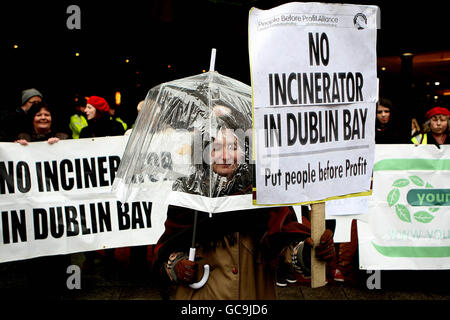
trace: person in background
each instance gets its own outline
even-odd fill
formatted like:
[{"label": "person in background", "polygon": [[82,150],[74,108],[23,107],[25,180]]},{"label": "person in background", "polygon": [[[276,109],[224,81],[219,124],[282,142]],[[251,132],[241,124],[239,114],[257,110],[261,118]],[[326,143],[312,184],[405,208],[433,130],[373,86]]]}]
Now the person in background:
[{"label": "person in background", "polygon": [[412,118],[411,123],[411,139],[422,131],[420,126],[416,118]]},{"label": "person in background", "polygon": [[110,110],[109,105],[105,99],[101,97],[97,96],[91,96],[87,101],[85,112],[88,125],[81,130],[80,134],[80,138],[89,138],[111,136],[116,136],[124,134],[124,129],[122,125],[118,122],[110,119],[109,109]]},{"label": "person in background", "polygon": [[139,114],[144,104],[145,100],[142,100],[138,103],[137,108],[137,114]]},{"label": "person in background", "polygon": [[118,116],[116,112],[117,112],[117,108],[116,108],[113,103],[110,107],[109,112],[111,121],[112,120],[114,120],[118,122],[123,126],[124,130],[125,131],[126,131],[128,127],[127,123],[126,123]]},{"label": "person in background", "polygon": [[43,101],[43,96],[41,92],[34,88],[22,90],[21,99],[21,105],[14,110],[9,112],[3,120],[2,123],[2,141],[6,141],[11,142],[17,140],[17,135],[22,132],[26,131],[27,125],[27,115],[28,111],[34,104],[39,103]]},{"label": "person in background", "polygon": [[[27,271],[27,294],[34,298],[53,298],[60,299],[66,289],[67,272],[67,268],[71,263],[70,253],[61,255],[47,256],[24,260],[22,264]],[[69,134],[65,132],[58,132],[54,131],[56,121],[49,106],[42,100],[33,104],[27,111],[27,116],[25,122],[26,126],[24,130],[18,134],[16,143],[26,146],[33,142],[46,141],[50,144],[54,144],[62,139],[69,139]]]},{"label": "person in background", "polygon": [[[345,242],[336,244],[337,259],[336,260],[336,268],[334,272],[334,281],[341,282],[345,282],[351,284],[357,283],[358,260],[357,252],[358,246],[357,225],[356,220],[352,220],[351,227],[351,237],[350,242]],[[378,102],[376,111],[375,144],[397,144],[406,143],[407,140],[399,133],[396,121],[397,112],[392,102],[388,98],[381,97]]]},{"label": "person in background", "polygon": [[377,104],[376,119],[375,144],[395,144],[404,143],[407,141],[401,135],[396,124],[397,119],[396,118],[397,115],[394,106],[390,100],[385,98],[381,98]]},{"label": "person in background", "polygon": [[36,89],[32,88],[22,91],[22,105],[20,108],[24,111],[22,112],[27,113],[30,108],[35,104],[43,101],[43,95]]},{"label": "person in background", "polygon": [[75,108],[76,112],[70,118],[70,120],[69,127],[72,133],[72,138],[74,139],[78,139],[80,134],[81,130],[88,125],[88,123],[84,115],[84,113],[86,106],[86,100],[83,98],[76,97],[75,102]]},{"label": "person in background", "polygon": [[41,101],[35,104],[28,110],[26,123],[29,125],[24,130],[17,135],[16,142],[22,145],[28,145],[29,142],[46,141],[50,144],[56,143],[61,139],[66,139],[70,136],[64,132],[57,132],[53,129],[55,126],[55,120],[49,107],[46,103]]},{"label": "person in background", "polygon": [[[80,134],[80,138],[91,138],[111,136],[118,136],[124,134],[124,129],[121,123],[110,118],[110,112],[109,114],[110,107],[108,103],[104,98],[97,96],[91,96],[87,101],[85,111],[86,117],[88,125],[81,130]],[[104,249],[105,265],[105,270],[107,277],[113,277],[117,272],[117,262],[115,258],[115,249]],[[85,253],[86,259],[84,263],[84,267],[88,272],[94,265],[94,261],[97,256],[97,253],[101,254],[101,252],[90,251]]]},{"label": "person in background", "polygon": [[434,107],[425,114],[425,118],[427,119],[423,125],[423,132],[413,137],[411,140],[415,145],[424,144],[434,144],[437,146],[450,143],[449,132],[450,128],[449,119],[450,113],[447,108],[439,107]]},{"label": "person in background", "polygon": [[[139,114],[139,112],[140,112],[145,101],[146,100],[143,100],[139,102],[137,106],[137,114]],[[125,135],[131,135],[134,125],[134,123],[131,128],[127,130],[126,129]]]}]

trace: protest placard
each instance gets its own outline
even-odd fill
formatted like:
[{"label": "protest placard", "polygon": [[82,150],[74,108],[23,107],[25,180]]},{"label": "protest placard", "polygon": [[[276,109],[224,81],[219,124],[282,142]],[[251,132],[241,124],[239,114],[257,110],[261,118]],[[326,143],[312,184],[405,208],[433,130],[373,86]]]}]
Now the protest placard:
[{"label": "protest placard", "polygon": [[253,9],[249,17],[249,49],[253,95],[255,160],[256,204],[281,204],[317,201],[337,196],[370,192],[370,181],[373,163],[375,105],[378,99],[378,88],[376,74],[376,30],[378,25],[379,9],[375,6],[310,3],[290,3],[266,11]]}]

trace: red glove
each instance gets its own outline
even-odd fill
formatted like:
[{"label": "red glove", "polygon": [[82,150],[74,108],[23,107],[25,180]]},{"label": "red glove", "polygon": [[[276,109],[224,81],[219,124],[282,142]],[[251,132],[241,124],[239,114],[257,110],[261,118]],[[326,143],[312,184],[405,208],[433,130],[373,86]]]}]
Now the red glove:
[{"label": "red glove", "polygon": [[[316,257],[321,260],[328,262],[332,261],[335,255],[335,250],[333,236],[333,232],[327,228],[322,235],[319,243],[315,248]],[[303,257],[305,261],[305,264],[309,262],[310,264],[310,254],[311,250],[314,246],[314,242],[312,238],[308,237],[305,241],[305,246],[303,252]]]},{"label": "red glove", "polygon": [[187,259],[182,259],[177,262],[174,267],[175,268],[175,272],[178,282],[180,282],[184,284],[190,284],[194,282],[197,272],[198,268],[198,264],[195,262],[191,261]]},{"label": "red glove", "polygon": [[[314,246],[314,242],[312,238],[308,236],[303,242],[299,242],[294,248],[292,252],[292,261],[294,269],[309,276],[311,271],[310,269],[311,265],[311,251]],[[332,231],[327,229],[322,235],[319,243],[315,248],[315,253],[317,258],[327,262],[331,262],[335,256],[335,251],[334,244],[333,235]]]},{"label": "red glove", "polygon": [[169,260],[165,266],[165,270],[171,281],[178,283],[186,284],[187,285],[193,283],[197,273],[198,267],[197,263],[189,260],[186,254],[182,252],[178,252],[170,254]]},{"label": "red glove", "polygon": [[328,230],[325,230],[320,239],[320,243],[315,247],[316,257],[321,260],[328,262],[332,261],[335,256],[335,248],[334,244],[333,233],[332,231],[327,229]]}]

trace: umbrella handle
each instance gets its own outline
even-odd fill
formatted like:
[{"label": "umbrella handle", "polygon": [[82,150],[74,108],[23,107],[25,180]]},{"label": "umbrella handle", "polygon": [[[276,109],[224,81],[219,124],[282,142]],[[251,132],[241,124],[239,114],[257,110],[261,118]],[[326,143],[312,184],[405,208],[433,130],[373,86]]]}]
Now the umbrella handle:
[{"label": "umbrella handle", "polygon": [[[209,277],[210,266],[207,264],[205,264],[204,267],[204,273],[202,278],[199,282],[191,284],[188,286],[194,289],[198,289],[204,286],[207,281]],[[195,259],[195,255],[196,249],[194,248],[190,248],[189,256],[189,260],[192,261],[196,260]]]}]

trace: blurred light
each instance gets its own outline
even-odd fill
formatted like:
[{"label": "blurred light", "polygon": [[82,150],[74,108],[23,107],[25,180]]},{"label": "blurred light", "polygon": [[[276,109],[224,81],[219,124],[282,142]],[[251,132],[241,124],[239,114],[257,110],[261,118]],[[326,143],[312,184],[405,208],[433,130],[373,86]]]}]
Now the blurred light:
[{"label": "blurred light", "polygon": [[203,69],[202,72],[203,73],[205,73],[207,71]]},{"label": "blurred light", "polygon": [[410,52],[406,52],[401,55],[405,57],[409,56],[413,56],[414,54]]},{"label": "blurred light", "polygon": [[79,52],[76,52],[75,55],[76,56],[78,57],[80,55]]},{"label": "blurred light", "polygon": [[14,44],[13,47],[15,49],[17,49],[19,46],[16,44]]},{"label": "blurred light", "polygon": [[170,64],[166,67],[169,69],[172,67]]},{"label": "blurred light", "polygon": [[443,95],[446,96],[450,96],[450,89],[447,89],[443,91]]},{"label": "blurred light", "polygon": [[126,58],[125,63],[129,63],[130,61],[131,60],[127,59]]},{"label": "blurred light", "polygon": [[439,83],[441,82],[438,81],[434,82],[435,87],[436,86],[439,86],[441,84]]},{"label": "blurred light", "polygon": [[381,69],[382,71],[386,71],[386,67],[381,67]]},{"label": "blurred light", "polygon": [[120,106],[121,102],[121,94],[118,90],[115,94],[115,102],[117,106]]},{"label": "blurred light", "polygon": [[434,100],[438,100],[439,97],[438,96],[434,96]]}]

